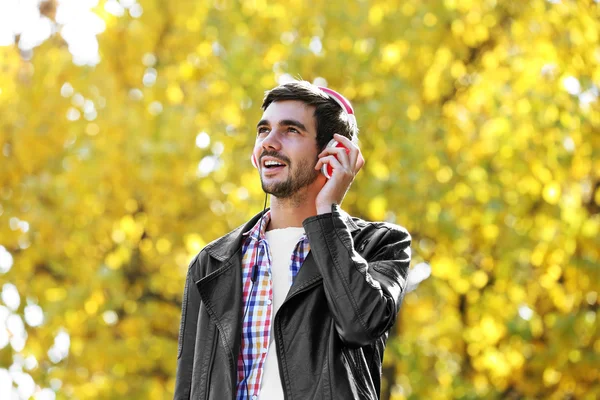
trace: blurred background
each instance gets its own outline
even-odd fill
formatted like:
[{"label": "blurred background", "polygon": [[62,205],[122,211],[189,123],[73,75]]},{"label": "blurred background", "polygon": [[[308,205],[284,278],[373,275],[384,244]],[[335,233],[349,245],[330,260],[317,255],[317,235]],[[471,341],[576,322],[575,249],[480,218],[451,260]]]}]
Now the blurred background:
[{"label": "blurred background", "polygon": [[598,0],[427,0],[276,1],[258,0],[105,0],[0,0],[0,399],[172,399],[182,294],[188,262],[204,245],[242,223],[262,209],[263,198],[258,177],[249,160],[264,91],[296,77],[340,90],[355,106],[366,163],[342,205],[348,213],[370,220],[385,220],[405,226],[413,235],[413,264],[432,274],[406,298],[384,357],[382,399],[597,399],[600,395],[599,283],[600,279],[600,5]]}]

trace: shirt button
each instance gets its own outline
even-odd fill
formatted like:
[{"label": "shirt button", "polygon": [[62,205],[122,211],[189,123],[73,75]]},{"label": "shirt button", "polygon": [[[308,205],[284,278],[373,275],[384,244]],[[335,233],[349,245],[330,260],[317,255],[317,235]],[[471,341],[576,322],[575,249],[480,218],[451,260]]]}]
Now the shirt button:
[{"label": "shirt button", "polygon": [[258,396],[257,395],[253,395],[252,398],[252,400],[257,400]]},{"label": "shirt button", "polygon": [[268,299],[267,302],[268,305],[271,305],[272,304],[272,300],[270,299]]},{"label": "shirt button", "polygon": [[269,348],[263,347],[262,350],[263,355],[265,353],[267,353],[268,349]]}]

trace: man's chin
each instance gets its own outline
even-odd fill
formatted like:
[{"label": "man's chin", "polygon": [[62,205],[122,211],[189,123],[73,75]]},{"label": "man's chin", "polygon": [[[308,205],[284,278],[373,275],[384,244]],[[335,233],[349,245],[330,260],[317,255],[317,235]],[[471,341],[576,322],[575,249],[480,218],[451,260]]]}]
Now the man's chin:
[{"label": "man's chin", "polygon": [[266,182],[263,178],[262,182],[262,188],[264,192],[271,195],[276,197],[280,197],[284,196],[289,192],[289,188],[284,187],[285,183],[283,182],[273,182],[269,178],[269,182]]},{"label": "man's chin", "polygon": [[303,177],[306,179],[298,179],[294,180],[287,177],[286,178],[268,177],[262,176],[261,179],[262,188],[264,192],[280,199],[292,198],[305,192],[317,181],[319,176],[323,176],[319,173],[316,173],[310,177]]},{"label": "man's chin", "polygon": [[290,185],[284,177],[266,176],[262,176],[261,179],[261,183],[264,189],[265,188],[275,188],[280,187],[284,185]]}]

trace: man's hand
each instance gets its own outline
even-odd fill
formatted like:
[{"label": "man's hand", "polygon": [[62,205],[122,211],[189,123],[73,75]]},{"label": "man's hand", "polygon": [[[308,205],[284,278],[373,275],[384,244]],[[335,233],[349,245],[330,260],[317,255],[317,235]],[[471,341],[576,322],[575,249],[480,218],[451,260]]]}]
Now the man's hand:
[{"label": "man's hand", "polygon": [[325,184],[317,196],[316,203],[317,213],[322,214],[331,212],[332,204],[341,204],[356,175],[364,164],[364,159],[357,145],[347,138],[338,134],[334,134],[334,139],[341,143],[344,147],[348,149],[349,153],[343,148],[338,147],[334,148],[329,147],[325,149],[318,155],[319,159],[314,169],[320,170],[323,165],[328,163],[333,169],[332,176]]}]

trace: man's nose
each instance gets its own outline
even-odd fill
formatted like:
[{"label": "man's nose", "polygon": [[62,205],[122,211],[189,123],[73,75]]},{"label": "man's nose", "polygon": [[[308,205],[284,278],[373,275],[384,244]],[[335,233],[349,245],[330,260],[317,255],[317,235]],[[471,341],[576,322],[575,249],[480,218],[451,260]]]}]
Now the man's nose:
[{"label": "man's nose", "polygon": [[262,143],[262,147],[265,149],[273,149],[278,150],[281,148],[281,144],[279,136],[279,132],[278,129],[274,128],[269,133],[263,140]]}]

